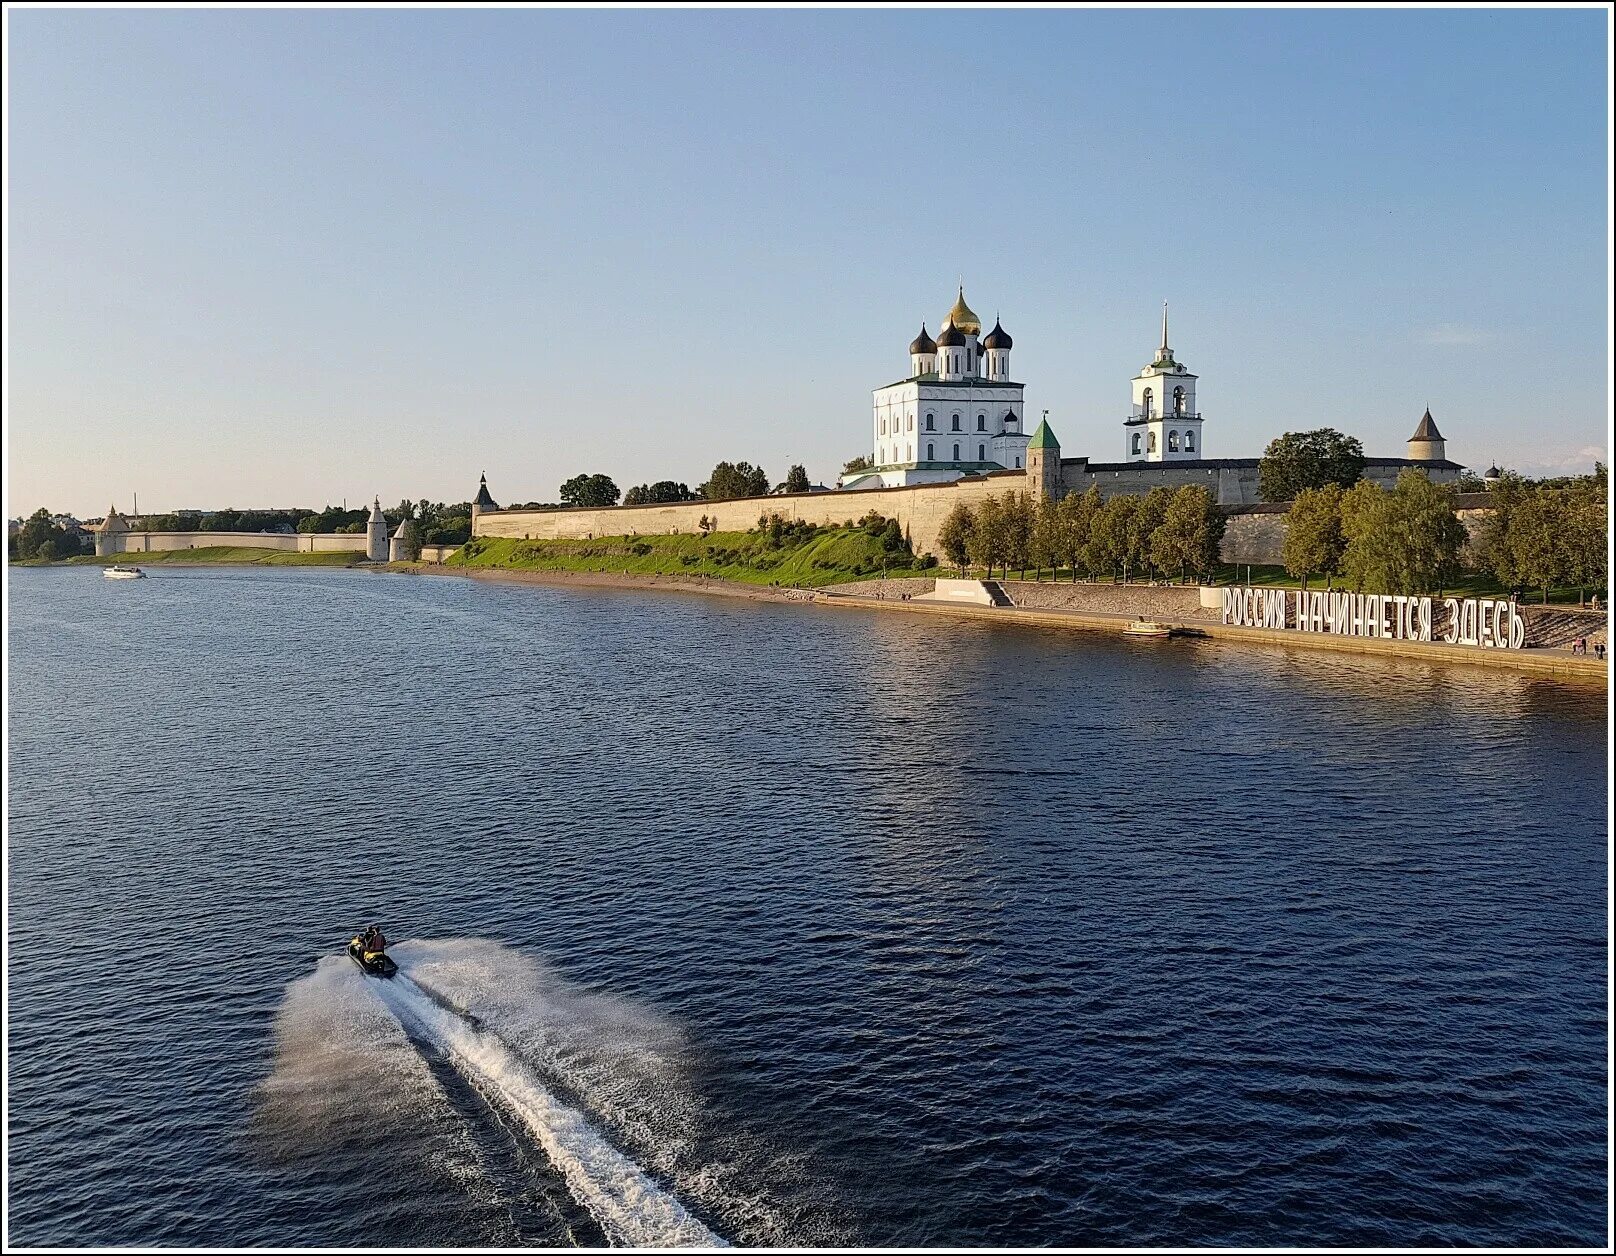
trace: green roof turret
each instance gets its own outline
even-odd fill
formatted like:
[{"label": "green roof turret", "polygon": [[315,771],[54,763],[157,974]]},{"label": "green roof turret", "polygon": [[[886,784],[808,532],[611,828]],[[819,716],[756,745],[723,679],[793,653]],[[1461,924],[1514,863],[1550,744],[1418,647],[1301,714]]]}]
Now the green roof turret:
[{"label": "green roof turret", "polygon": [[1051,449],[1058,450],[1060,446],[1046,419],[1040,423],[1029,443],[1028,449]]}]

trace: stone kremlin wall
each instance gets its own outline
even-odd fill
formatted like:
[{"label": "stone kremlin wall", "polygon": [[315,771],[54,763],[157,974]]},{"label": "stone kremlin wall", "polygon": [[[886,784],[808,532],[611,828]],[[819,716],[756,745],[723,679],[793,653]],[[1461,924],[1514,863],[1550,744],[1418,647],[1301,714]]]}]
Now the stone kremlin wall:
[{"label": "stone kremlin wall", "polygon": [[365,534],[248,533],[238,532],[156,532],[133,531],[108,535],[106,542],[109,553],[136,553],[180,550],[223,546],[262,549],[283,552],[352,552],[363,556],[366,551],[367,539]]},{"label": "stone kremlin wall", "polygon": [[[937,537],[942,521],[958,501],[973,507],[985,497],[1027,489],[1028,477],[1021,471],[1003,471],[942,484],[822,493],[780,495],[715,502],[700,502],[594,509],[484,511],[473,520],[473,535],[517,539],[576,539],[643,534],[695,533],[704,514],[721,531],[744,531],[757,527],[760,516],[777,512],[786,519],[837,525],[872,511],[900,521],[916,553],[938,553]],[[1283,504],[1227,505],[1222,554],[1224,562],[1256,565],[1281,563],[1289,507]],[[1474,538],[1487,513],[1484,494],[1463,494],[1458,501],[1460,519]]]},{"label": "stone kremlin wall", "polygon": [[938,531],[954,504],[961,502],[973,507],[986,497],[1026,488],[1026,472],[1011,470],[941,484],[782,495],[714,502],[708,501],[595,509],[484,511],[473,519],[474,536],[525,539],[584,539],[592,537],[698,532],[700,519],[705,515],[719,531],[745,531],[757,527],[761,516],[771,514],[821,525],[834,525],[857,520],[872,511],[899,522],[917,553],[936,552]]}]

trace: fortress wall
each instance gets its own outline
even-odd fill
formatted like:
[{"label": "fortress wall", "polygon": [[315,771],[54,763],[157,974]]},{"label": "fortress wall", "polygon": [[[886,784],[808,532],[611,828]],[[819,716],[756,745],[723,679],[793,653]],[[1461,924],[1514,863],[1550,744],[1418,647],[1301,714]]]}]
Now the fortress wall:
[{"label": "fortress wall", "polygon": [[455,553],[460,547],[458,543],[423,543],[421,548],[420,561],[424,563],[440,564]]},{"label": "fortress wall", "polygon": [[367,550],[365,533],[349,534],[301,534],[299,549],[304,552],[349,552],[363,554]]},{"label": "fortress wall", "polygon": [[[580,539],[641,534],[695,533],[702,515],[714,520],[719,531],[745,531],[757,527],[760,516],[772,513],[817,524],[838,524],[859,518],[871,510],[900,521],[917,553],[937,553],[937,535],[943,520],[957,502],[975,507],[983,498],[1026,489],[1028,477],[1017,471],[941,484],[644,506],[565,510],[507,510],[479,513],[473,524],[473,535],[517,539]],[[1223,562],[1258,565],[1280,564],[1287,527],[1286,510],[1260,505],[1228,506],[1222,553]],[[1172,476],[1162,476],[1162,464],[1141,464],[1141,474],[1107,472],[1091,478],[1102,485],[1102,494],[1125,492],[1141,493],[1166,480],[1170,486],[1208,482],[1209,472],[1172,469]],[[1489,510],[1461,505],[1459,516],[1473,537]],[[1219,470],[1209,478],[1242,477],[1243,471]],[[1064,467],[1065,484],[1079,492],[1070,467]]]},{"label": "fortress wall", "polygon": [[721,501],[554,511],[512,510],[479,513],[473,524],[474,535],[502,538],[537,539],[566,539],[643,534],[695,533],[702,515],[714,520],[719,531],[744,531],[757,527],[761,515],[778,514],[787,519],[830,525],[858,519],[870,511],[899,520],[917,553],[935,552],[937,535],[944,518],[958,501],[972,506],[986,497],[1026,488],[1025,473],[1011,472],[935,485],[772,496]]},{"label": "fortress wall", "polygon": [[1225,530],[1220,552],[1223,562],[1234,564],[1282,564],[1282,549],[1288,530],[1288,513],[1280,511],[1253,511],[1228,514],[1225,523]]},{"label": "fortress wall", "polygon": [[199,532],[131,532],[114,534],[113,553],[142,553],[222,546],[263,549],[281,552],[365,552],[365,534],[312,534],[278,533]]}]

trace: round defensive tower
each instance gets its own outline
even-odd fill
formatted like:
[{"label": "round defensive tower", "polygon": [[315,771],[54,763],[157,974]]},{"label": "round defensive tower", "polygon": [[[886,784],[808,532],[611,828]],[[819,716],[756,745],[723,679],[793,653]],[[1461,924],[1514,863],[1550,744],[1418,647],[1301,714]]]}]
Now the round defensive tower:
[{"label": "round defensive tower", "polygon": [[1407,455],[1410,460],[1419,461],[1442,461],[1446,459],[1445,440],[1437,428],[1427,407],[1416,430],[1407,443]]},{"label": "round defensive tower", "polygon": [[366,553],[369,560],[375,562],[387,562],[389,552],[389,543],[386,521],[379,503],[379,496],[373,501],[373,508],[367,526],[367,542]]},{"label": "round defensive tower", "polygon": [[97,530],[95,536],[95,552],[97,556],[106,557],[122,552],[124,548],[124,536],[130,531],[127,522],[116,510],[115,506],[110,506],[106,517]]}]

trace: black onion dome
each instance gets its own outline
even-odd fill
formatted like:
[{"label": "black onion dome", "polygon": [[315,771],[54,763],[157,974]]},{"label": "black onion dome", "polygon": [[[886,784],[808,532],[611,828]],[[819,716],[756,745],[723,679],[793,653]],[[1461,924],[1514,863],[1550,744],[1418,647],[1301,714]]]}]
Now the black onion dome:
[{"label": "black onion dome", "polygon": [[923,325],[920,334],[909,346],[909,354],[933,354],[936,350],[937,344],[929,335],[924,324]]},{"label": "black onion dome", "polygon": [[996,318],[995,326],[982,343],[983,349],[1008,350],[1013,347],[1012,338],[1005,332]]},{"label": "black onion dome", "polygon": [[937,347],[962,347],[966,345],[965,336],[951,323],[946,322],[935,342]]}]

